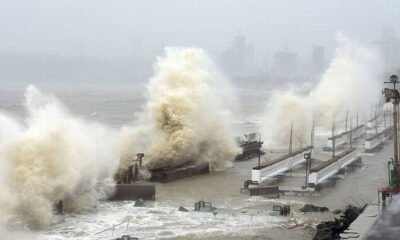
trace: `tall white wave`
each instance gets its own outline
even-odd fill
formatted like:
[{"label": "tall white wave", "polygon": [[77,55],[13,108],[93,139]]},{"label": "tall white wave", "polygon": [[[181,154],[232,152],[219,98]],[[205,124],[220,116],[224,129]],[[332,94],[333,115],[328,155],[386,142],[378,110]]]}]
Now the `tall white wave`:
[{"label": "tall white wave", "polygon": [[333,119],[337,122],[343,122],[348,110],[352,116],[354,121],[356,113],[362,116],[368,111],[371,104],[377,102],[382,87],[384,67],[383,66],[383,61],[378,50],[373,46],[365,46],[338,33],[338,46],[335,51],[334,56],[328,68],[310,94],[306,95],[297,94],[293,89],[285,92],[279,91],[275,91],[269,100],[267,108],[266,115],[269,119],[265,125],[263,131],[268,147],[281,146],[286,146],[289,142],[290,126],[293,121],[293,129],[294,143],[298,146],[303,146],[310,143],[310,134],[313,117],[317,125],[327,130],[331,128]]},{"label": "tall white wave", "polygon": [[93,205],[100,198],[105,197],[106,191],[118,165],[118,159],[114,142],[116,138],[111,131],[101,124],[89,122],[83,119],[73,116],[54,96],[42,94],[36,87],[29,86],[26,91],[24,104],[28,115],[23,124],[21,124],[3,114],[0,115],[0,157],[2,173],[1,184],[7,190],[7,194],[0,194],[0,203],[12,203],[10,205],[0,204],[0,211],[7,214],[2,217],[10,216],[17,217],[25,222],[32,228],[44,228],[51,224],[53,217],[53,206],[60,200],[64,200],[65,211],[77,211]]},{"label": "tall white wave", "polygon": [[145,152],[145,165],[149,168],[176,167],[189,162],[209,162],[212,169],[222,169],[238,152],[238,148],[234,142],[230,127],[230,110],[229,106],[235,102],[234,95],[228,81],[219,72],[203,50],[195,48],[166,48],[166,56],[158,58],[154,66],[155,74],[147,86],[147,103],[137,122],[135,127],[123,127],[121,144],[122,154],[121,166],[123,170],[128,165],[129,161],[136,152]]},{"label": "tall white wave", "polygon": [[320,81],[310,96],[313,104],[313,108],[316,115],[316,119],[318,123],[326,128],[331,128],[333,118],[336,114],[339,121],[344,119],[347,111],[354,115],[358,113],[361,117],[366,111],[368,114],[371,104],[377,103],[382,89],[384,78],[384,71],[383,60],[377,48],[373,46],[365,46],[344,36],[339,33],[338,38],[339,47],[336,49],[334,57],[327,70],[323,75]]}]

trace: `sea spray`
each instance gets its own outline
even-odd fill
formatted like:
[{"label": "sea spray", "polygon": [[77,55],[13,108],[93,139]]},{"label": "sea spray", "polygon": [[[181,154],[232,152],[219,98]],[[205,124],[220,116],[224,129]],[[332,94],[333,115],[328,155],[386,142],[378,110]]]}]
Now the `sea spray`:
[{"label": "sea spray", "polygon": [[238,152],[238,148],[233,141],[234,137],[229,126],[231,121],[231,117],[228,105],[232,104],[234,98],[229,83],[218,71],[213,63],[207,56],[203,50],[195,48],[167,48],[165,57],[158,57],[155,67],[155,76],[151,78],[147,88],[147,103],[135,127],[123,127],[121,135],[122,169],[127,166],[136,152],[145,152],[145,158],[144,165],[149,168],[176,167],[192,162],[209,162],[211,169],[215,170],[224,168],[227,162],[233,159]]},{"label": "sea spray", "polygon": [[350,40],[341,34],[338,34],[338,47],[335,51],[334,56],[326,72],[322,75],[321,79],[309,95],[299,95],[293,88],[286,92],[280,91],[275,91],[270,98],[268,103],[266,115],[269,119],[264,127],[263,134],[268,147],[277,147],[288,146],[291,122],[293,122],[293,143],[297,147],[303,146],[310,143],[310,127],[314,118],[316,126],[319,126],[326,130],[331,129],[333,120],[343,123],[348,110],[353,116],[358,113],[361,117],[364,111],[368,111],[370,104],[377,102],[379,91],[383,77],[383,69],[381,56],[375,47],[371,46],[364,46],[354,41]]},{"label": "sea spray", "polygon": [[265,140],[265,145],[280,148],[288,148],[290,139],[290,130],[293,126],[292,141],[293,145],[297,147],[303,147],[310,143],[310,133],[312,121],[312,116],[309,102],[307,97],[296,93],[293,91],[288,91],[284,92],[280,91],[275,91],[269,100],[267,108],[269,113],[268,117],[266,120],[266,126],[275,126],[267,129],[268,134]]},{"label": "sea spray", "polygon": [[326,128],[331,128],[333,119],[336,114],[337,121],[344,121],[345,116],[347,111],[354,115],[358,113],[361,116],[364,112],[368,112],[371,104],[378,102],[380,91],[382,87],[384,67],[383,66],[383,61],[377,48],[373,46],[364,46],[355,41],[352,41],[341,34],[338,34],[338,40],[339,46],[335,51],[334,57],[329,66],[314,90],[311,92],[310,96],[315,114],[317,123]]},{"label": "sea spray", "polygon": [[0,142],[0,155],[2,164],[7,165],[1,183],[8,192],[7,196],[0,195],[0,203],[12,202],[12,205],[1,205],[0,210],[17,217],[33,228],[44,228],[50,225],[53,219],[53,207],[58,201],[63,200],[66,211],[78,211],[94,204],[99,198],[104,197],[107,192],[118,164],[118,159],[114,141],[115,137],[111,130],[100,124],[88,122],[72,115],[54,96],[42,94],[37,88],[30,86],[26,89],[25,100],[25,105],[28,115],[24,123],[19,126],[16,121],[9,118],[2,114],[0,118],[2,132]]}]

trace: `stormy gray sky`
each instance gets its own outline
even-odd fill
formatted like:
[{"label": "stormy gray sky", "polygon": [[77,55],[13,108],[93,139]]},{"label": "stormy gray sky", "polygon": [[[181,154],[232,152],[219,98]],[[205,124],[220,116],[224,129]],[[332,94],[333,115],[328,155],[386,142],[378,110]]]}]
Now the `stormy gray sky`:
[{"label": "stormy gray sky", "polygon": [[212,51],[219,51],[229,46],[234,35],[242,34],[247,37],[248,42],[253,43],[256,51],[265,52],[286,49],[306,54],[314,44],[323,45],[331,49],[335,46],[335,33],[339,30],[352,38],[368,42],[381,38],[381,30],[386,27],[400,32],[398,25],[400,21],[400,1],[394,0],[379,1],[375,0],[340,0],[336,1],[318,0],[202,0],[70,0],[66,1],[44,0],[0,0],[0,53],[40,53],[78,56],[83,55],[104,57],[127,56],[134,54],[152,56],[164,45],[183,46],[200,46]]}]

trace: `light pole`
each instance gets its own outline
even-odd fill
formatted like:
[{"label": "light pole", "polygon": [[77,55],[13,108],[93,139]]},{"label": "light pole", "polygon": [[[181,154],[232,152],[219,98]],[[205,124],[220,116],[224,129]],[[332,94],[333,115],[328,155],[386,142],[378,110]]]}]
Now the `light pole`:
[{"label": "light pole", "polygon": [[308,180],[308,178],[310,173],[311,167],[311,152],[307,153],[304,154],[304,158],[306,161],[306,187],[308,187],[309,178]]},{"label": "light pole", "polygon": [[398,155],[398,127],[397,110],[399,103],[400,99],[400,95],[398,90],[396,88],[396,84],[399,83],[398,77],[397,75],[394,75],[390,76],[390,82],[383,82],[386,83],[393,84],[393,89],[387,88],[386,87],[383,91],[384,96],[385,94],[386,102],[392,102],[393,106],[393,130],[394,134],[393,139],[393,144],[394,150],[393,152],[394,156],[393,161],[393,165],[396,177],[396,181],[392,181],[396,186],[394,187],[397,187],[400,174],[400,171]]}]

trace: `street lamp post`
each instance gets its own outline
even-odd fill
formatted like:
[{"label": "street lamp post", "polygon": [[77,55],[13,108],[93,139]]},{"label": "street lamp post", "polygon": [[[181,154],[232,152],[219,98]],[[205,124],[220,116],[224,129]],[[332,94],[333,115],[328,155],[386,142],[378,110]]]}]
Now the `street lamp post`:
[{"label": "street lamp post", "polygon": [[383,82],[386,83],[393,84],[393,89],[387,88],[386,87],[383,91],[384,96],[385,94],[386,102],[392,102],[393,106],[393,130],[394,134],[393,139],[393,145],[394,149],[393,151],[394,155],[393,162],[393,166],[395,171],[396,177],[396,183],[394,184],[397,184],[399,179],[400,173],[398,150],[398,126],[397,111],[400,100],[400,96],[399,92],[396,88],[396,84],[399,83],[398,76],[393,74],[390,78],[390,82]]}]

